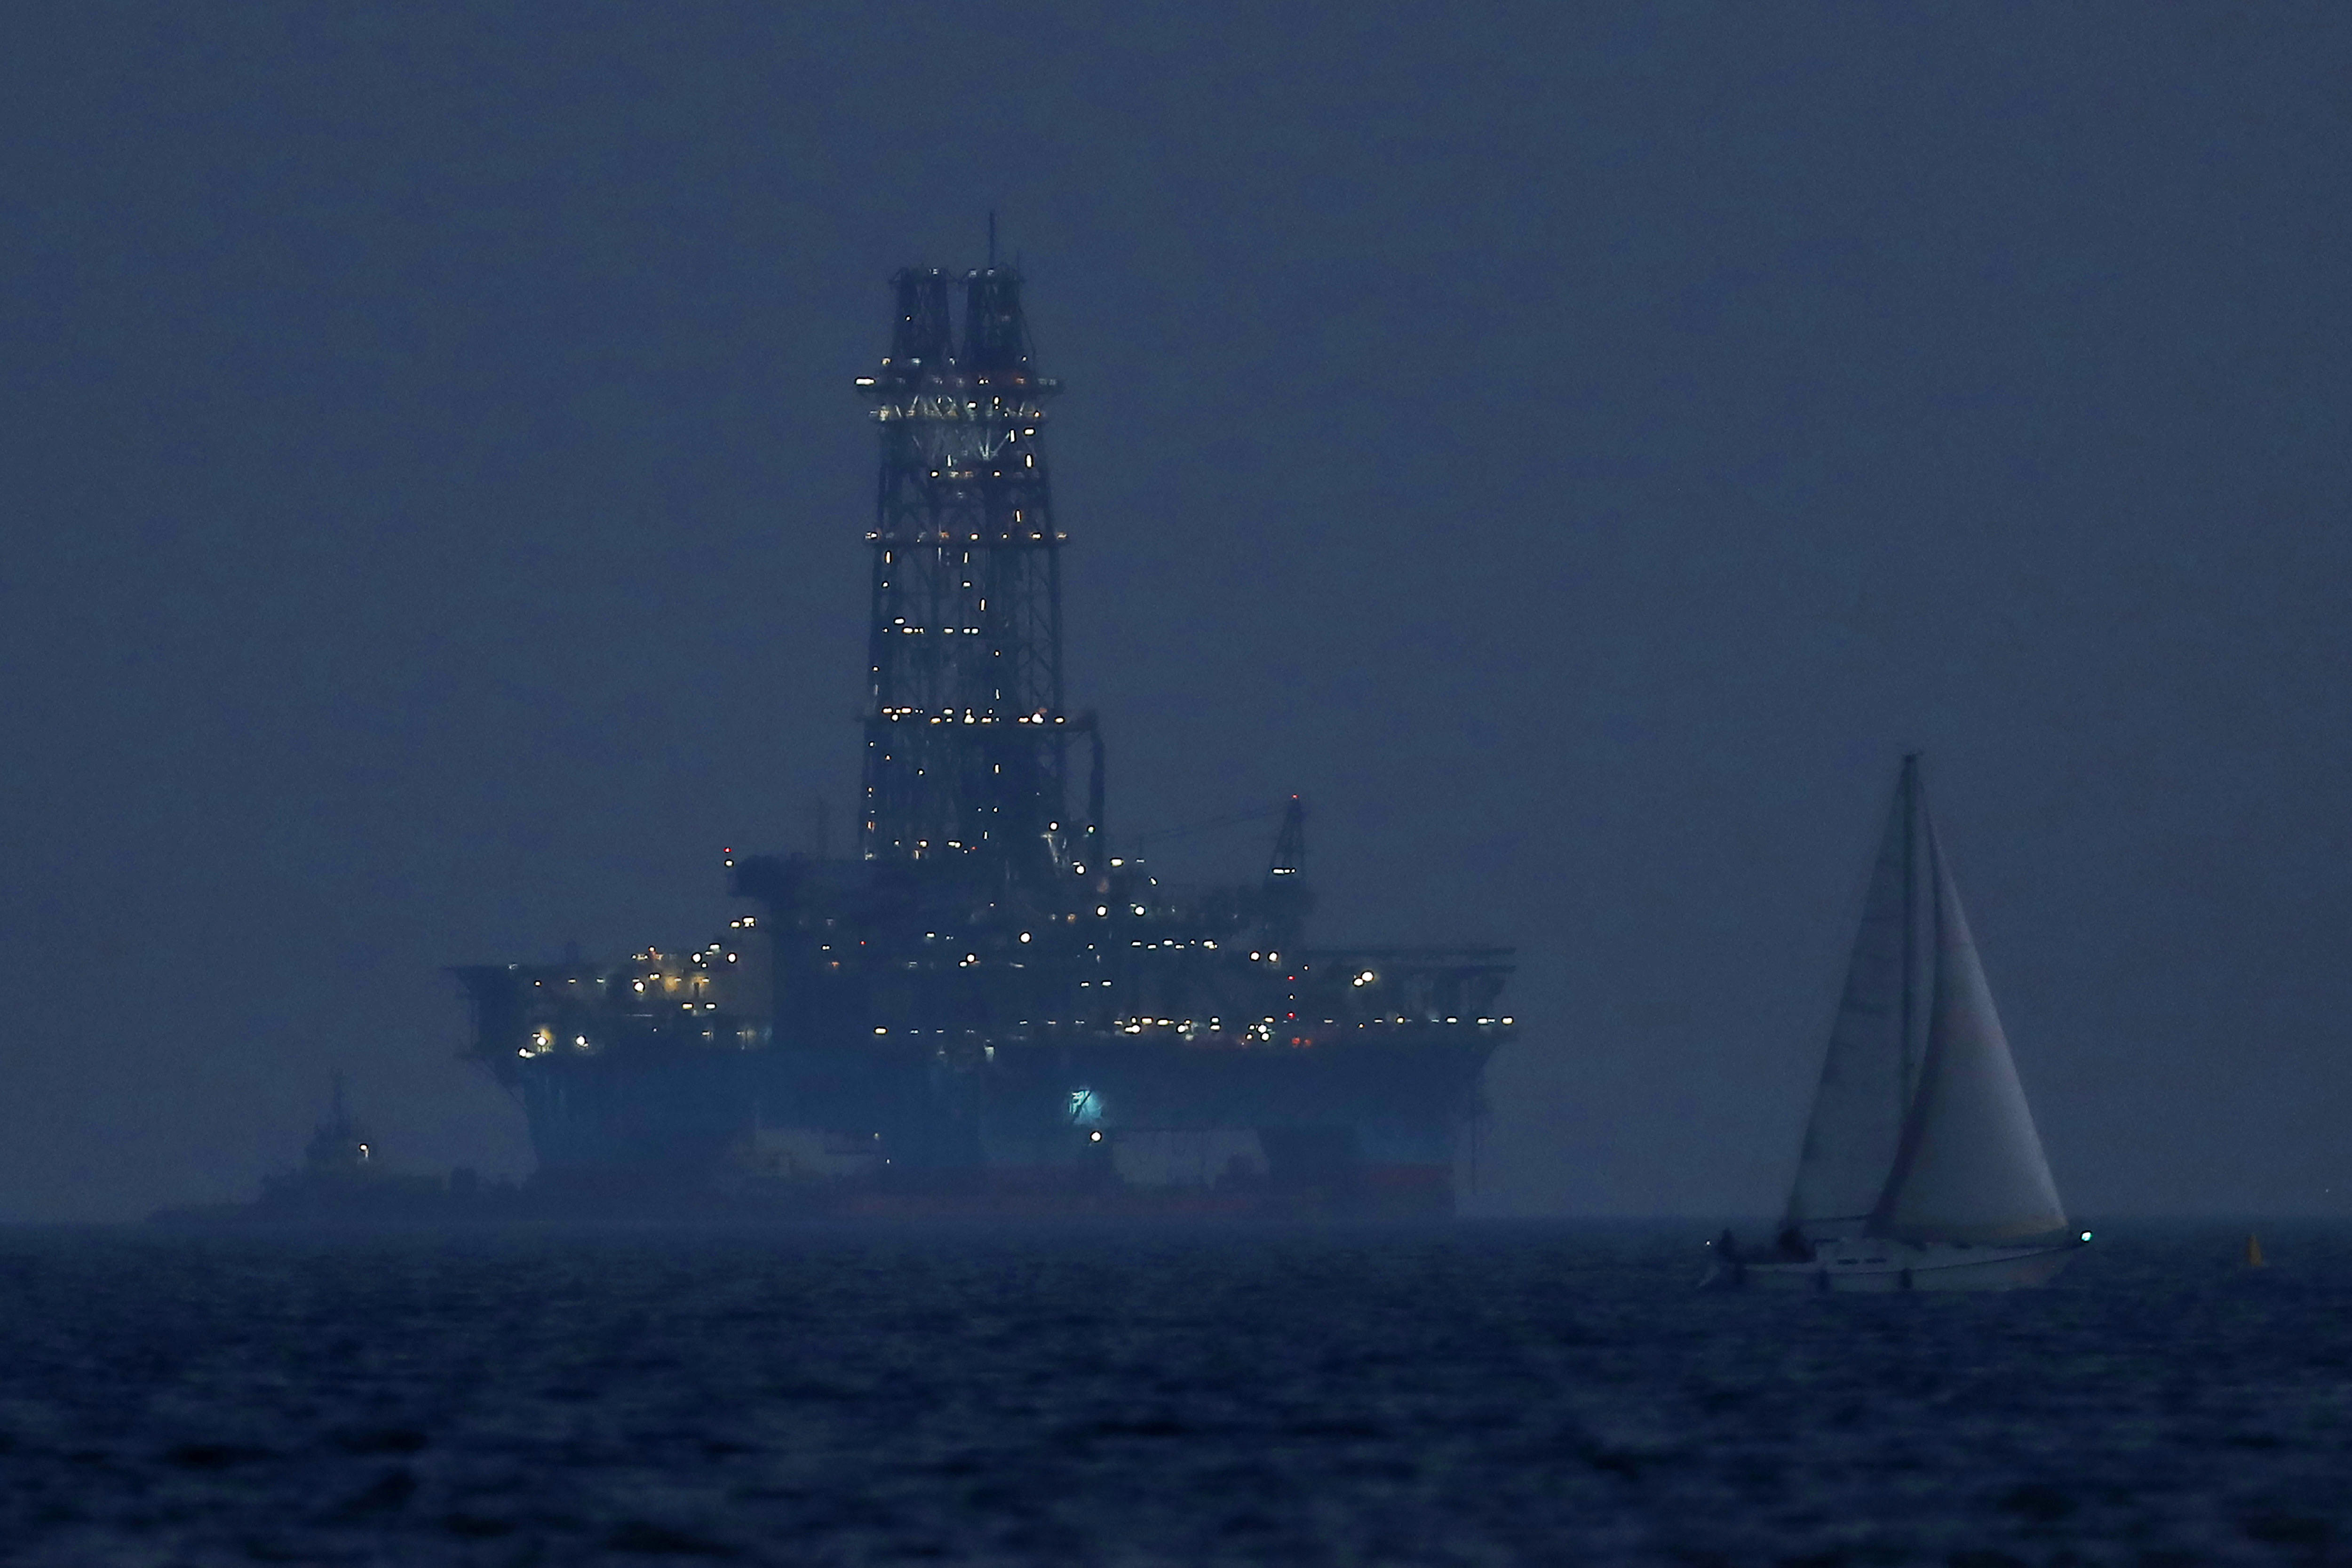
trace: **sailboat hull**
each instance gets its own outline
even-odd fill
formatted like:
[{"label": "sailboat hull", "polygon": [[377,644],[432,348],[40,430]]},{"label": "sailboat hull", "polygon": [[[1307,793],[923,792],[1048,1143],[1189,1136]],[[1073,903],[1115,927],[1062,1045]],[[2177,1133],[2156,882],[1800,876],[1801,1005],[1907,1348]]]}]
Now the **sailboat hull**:
[{"label": "sailboat hull", "polygon": [[1872,1243],[1847,1247],[1825,1247],[1812,1261],[1742,1262],[1727,1272],[1737,1277],[1723,1282],[1752,1289],[1792,1291],[1892,1293],[1905,1290],[1986,1291],[2040,1288],[2050,1283],[2081,1248],[2082,1243],[2013,1247],[1936,1246],[1915,1247]]}]

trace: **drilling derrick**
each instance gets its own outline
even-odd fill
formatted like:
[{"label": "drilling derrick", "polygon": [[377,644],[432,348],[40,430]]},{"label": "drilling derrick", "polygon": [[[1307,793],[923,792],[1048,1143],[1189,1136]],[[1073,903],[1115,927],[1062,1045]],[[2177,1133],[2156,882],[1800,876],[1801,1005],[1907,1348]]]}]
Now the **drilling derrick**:
[{"label": "drilling derrick", "polygon": [[951,278],[940,268],[907,268],[893,278],[898,314],[888,355],[857,384],[881,429],[872,567],[862,843],[866,859],[944,861],[961,857],[989,877],[1034,879],[1061,858],[1069,732],[1087,726],[1065,712],[1062,683],[1059,560],[1041,430],[1058,384],[1034,372],[1017,271],[992,266],[963,277],[963,334],[959,353],[950,315]]}]

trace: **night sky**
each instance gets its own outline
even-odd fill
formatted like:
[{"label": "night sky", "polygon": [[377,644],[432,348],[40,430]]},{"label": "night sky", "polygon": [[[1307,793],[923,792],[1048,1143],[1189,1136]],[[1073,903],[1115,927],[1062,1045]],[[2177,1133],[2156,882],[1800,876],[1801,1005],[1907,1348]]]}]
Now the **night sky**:
[{"label": "night sky", "polygon": [[[240,1194],[298,1156],[337,1069],[393,1165],[528,1170],[520,1114],[458,1053],[467,1019],[445,966],[698,941],[729,918],[719,847],[806,848],[820,796],[843,837],[856,788],[874,436],[850,384],[883,351],[896,267],[979,264],[991,208],[1024,270],[1041,367],[1066,380],[1052,432],[1074,704],[1105,715],[1114,833],[1307,796],[1320,939],[1516,942],[1523,1038],[1493,1064],[1478,1212],[1759,1215],[1782,1201],[1884,803],[1905,750],[1925,750],[1929,789],[2063,1194],[2077,1214],[2352,1212],[2352,723],[2346,700],[2352,437],[2352,7],[2314,6],[305,6],[22,8],[0,77],[0,1219],[107,1218]],[[1265,822],[1155,851],[1172,875],[1255,877],[1272,839]]]}]

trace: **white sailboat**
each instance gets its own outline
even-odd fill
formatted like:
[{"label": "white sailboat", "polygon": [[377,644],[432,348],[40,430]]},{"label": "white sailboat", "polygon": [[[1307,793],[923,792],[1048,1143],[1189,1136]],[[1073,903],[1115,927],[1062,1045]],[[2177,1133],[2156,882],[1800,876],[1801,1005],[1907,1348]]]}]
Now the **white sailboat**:
[{"label": "white sailboat", "polygon": [[1742,1254],[1725,1234],[1710,1279],[1716,1284],[1822,1290],[2002,1289],[2045,1285],[2092,1237],[2070,1231],[1947,862],[1929,820],[1916,755],[1906,758],[1875,865],[1780,1237],[1769,1252]]}]

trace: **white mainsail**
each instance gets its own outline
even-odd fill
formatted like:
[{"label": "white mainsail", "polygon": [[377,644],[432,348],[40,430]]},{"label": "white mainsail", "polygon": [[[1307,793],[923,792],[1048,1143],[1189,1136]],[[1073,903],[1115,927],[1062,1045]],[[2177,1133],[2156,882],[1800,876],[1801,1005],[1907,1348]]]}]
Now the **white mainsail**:
[{"label": "white mainsail", "polygon": [[1917,1242],[1990,1241],[2053,1233],[2066,1224],[1955,886],[1928,818],[1916,757],[1906,757],[1875,865],[1788,1210],[1787,1226],[1813,1239],[1865,1234]]}]

